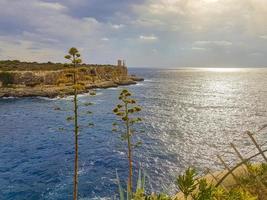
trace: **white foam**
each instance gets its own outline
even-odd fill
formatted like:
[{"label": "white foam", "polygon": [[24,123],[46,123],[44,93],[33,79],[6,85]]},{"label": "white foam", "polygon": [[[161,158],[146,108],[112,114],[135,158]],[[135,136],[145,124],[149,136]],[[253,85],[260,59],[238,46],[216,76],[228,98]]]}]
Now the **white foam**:
[{"label": "white foam", "polygon": [[[138,82],[135,86],[143,86],[144,85],[144,83]],[[134,86],[134,85],[133,85]]]},{"label": "white foam", "polygon": [[52,98],[47,97],[43,97],[39,96],[41,97],[36,97],[36,98],[49,101],[53,101],[58,100],[63,98],[58,97]]},{"label": "white foam", "polygon": [[118,90],[120,88],[118,87],[110,87],[112,88],[107,88],[107,90]]},{"label": "white foam", "polygon": [[12,96],[8,97],[2,97],[2,99],[17,99],[19,97],[15,97]]}]

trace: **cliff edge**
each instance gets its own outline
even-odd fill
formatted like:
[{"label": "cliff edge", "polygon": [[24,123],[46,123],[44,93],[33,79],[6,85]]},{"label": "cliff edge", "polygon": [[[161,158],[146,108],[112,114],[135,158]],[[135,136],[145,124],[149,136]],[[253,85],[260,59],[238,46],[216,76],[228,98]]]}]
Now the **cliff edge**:
[{"label": "cliff edge", "polygon": [[[46,64],[34,63],[24,63],[17,61],[0,61],[0,97],[28,97],[36,96],[49,97],[51,98],[59,96],[61,97],[73,94],[73,76],[74,68],[69,65],[64,64],[44,63]],[[82,86],[78,93],[84,93],[89,92],[90,89],[95,88],[101,88],[116,87],[120,85],[126,85],[135,84],[139,81],[143,81],[145,79],[129,75],[127,67],[123,66],[107,65],[90,65],[82,64],[77,67],[77,77],[78,83]]]}]

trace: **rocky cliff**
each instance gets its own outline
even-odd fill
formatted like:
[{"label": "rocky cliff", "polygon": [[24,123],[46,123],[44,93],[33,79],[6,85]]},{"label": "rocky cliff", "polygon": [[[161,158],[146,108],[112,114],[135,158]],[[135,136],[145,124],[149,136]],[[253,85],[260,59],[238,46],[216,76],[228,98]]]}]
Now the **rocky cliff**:
[{"label": "rocky cliff", "polygon": [[[9,68],[4,70],[0,68],[0,97],[17,96],[15,97],[32,96],[39,96],[52,97],[69,95],[73,93],[73,73],[75,69],[69,66],[59,67],[54,70],[50,67],[50,68],[45,67],[36,69],[31,66],[30,70],[20,68],[13,70]],[[144,79],[128,75],[128,71],[126,67],[121,66],[103,65],[99,66],[85,65],[79,65],[76,69],[77,79],[79,84],[83,86],[79,93],[84,93],[88,91],[93,88],[102,88],[115,87],[122,85],[136,84],[136,81],[140,81]]]}]

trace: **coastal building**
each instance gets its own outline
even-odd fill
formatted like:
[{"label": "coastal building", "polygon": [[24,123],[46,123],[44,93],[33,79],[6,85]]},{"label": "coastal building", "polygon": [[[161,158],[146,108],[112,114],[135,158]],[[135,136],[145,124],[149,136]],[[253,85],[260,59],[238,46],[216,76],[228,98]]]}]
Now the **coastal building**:
[{"label": "coastal building", "polygon": [[120,67],[122,66],[122,60],[119,59],[118,62],[117,66]]},{"label": "coastal building", "polygon": [[119,58],[117,65],[119,67],[123,67],[121,66],[126,67],[126,61],[124,60],[120,60]]}]

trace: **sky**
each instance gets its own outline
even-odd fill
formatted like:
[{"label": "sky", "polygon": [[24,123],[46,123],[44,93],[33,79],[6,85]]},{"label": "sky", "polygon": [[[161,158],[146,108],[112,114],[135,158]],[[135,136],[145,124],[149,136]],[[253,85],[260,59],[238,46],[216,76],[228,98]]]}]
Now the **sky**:
[{"label": "sky", "polygon": [[84,63],[115,64],[117,59],[125,59],[128,66],[133,67],[237,67],[267,67],[267,8],[267,0],[57,0],[0,0],[0,60],[17,59],[25,61],[51,62],[65,62],[64,56],[69,48],[73,46],[79,49]]}]

